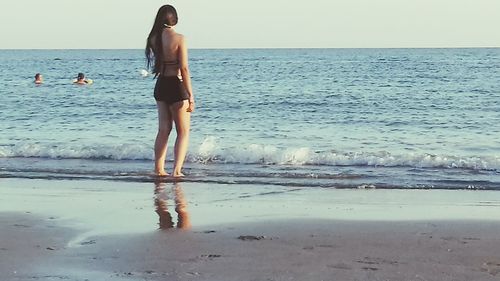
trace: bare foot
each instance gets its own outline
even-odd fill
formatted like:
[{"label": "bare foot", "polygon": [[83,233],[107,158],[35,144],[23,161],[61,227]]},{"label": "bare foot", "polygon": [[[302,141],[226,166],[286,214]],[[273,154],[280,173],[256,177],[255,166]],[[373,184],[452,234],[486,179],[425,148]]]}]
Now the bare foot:
[{"label": "bare foot", "polygon": [[169,176],[169,174],[163,170],[161,171],[155,171],[155,175],[162,177],[167,176]]},{"label": "bare foot", "polygon": [[178,178],[185,177],[185,175],[184,174],[179,172],[180,173],[177,173],[173,174],[173,177]]}]

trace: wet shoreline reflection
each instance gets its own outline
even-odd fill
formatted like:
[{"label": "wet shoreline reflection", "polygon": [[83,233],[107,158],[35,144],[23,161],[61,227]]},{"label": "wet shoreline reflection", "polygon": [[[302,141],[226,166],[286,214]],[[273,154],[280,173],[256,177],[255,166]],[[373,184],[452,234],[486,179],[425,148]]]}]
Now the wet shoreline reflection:
[{"label": "wet shoreline reflection", "polygon": [[[191,229],[191,224],[189,214],[187,210],[187,203],[180,182],[171,183],[159,182],[159,181],[155,183],[154,196],[155,210],[159,217],[159,229],[170,229],[176,227],[180,229]],[[169,206],[169,199],[172,199],[174,204],[174,209],[177,214],[177,224],[175,225],[172,215],[168,208]]]}]

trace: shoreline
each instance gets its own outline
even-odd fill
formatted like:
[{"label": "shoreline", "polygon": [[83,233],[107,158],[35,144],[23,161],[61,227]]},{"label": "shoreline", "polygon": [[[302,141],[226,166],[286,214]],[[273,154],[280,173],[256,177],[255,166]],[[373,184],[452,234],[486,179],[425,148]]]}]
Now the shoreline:
[{"label": "shoreline", "polygon": [[343,190],[253,185],[194,183],[127,183],[90,180],[53,180],[1,179],[0,187],[0,272],[7,272],[5,281],[32,280],[277,280],[497,280],[500,274],[500,193],[493,191],[435,190]]}]

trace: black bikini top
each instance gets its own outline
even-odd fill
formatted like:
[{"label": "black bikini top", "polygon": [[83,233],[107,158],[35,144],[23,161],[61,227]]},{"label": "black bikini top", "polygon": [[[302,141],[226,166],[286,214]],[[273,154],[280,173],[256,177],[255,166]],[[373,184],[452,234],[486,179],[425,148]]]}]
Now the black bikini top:
[{"label": "black bikini top", "polygon": [[174,65],[179,64],[179,61],[177,60],[173,60],[171,61],[163,61],[163,65]]},{"label": "black bikini top", "polygon": [[177,66],[179,65],[179,61],[177,60],[173,60],[171,61],[163,61],[162,66],[162,72],[166,72],[166,68],[169,66]]}]

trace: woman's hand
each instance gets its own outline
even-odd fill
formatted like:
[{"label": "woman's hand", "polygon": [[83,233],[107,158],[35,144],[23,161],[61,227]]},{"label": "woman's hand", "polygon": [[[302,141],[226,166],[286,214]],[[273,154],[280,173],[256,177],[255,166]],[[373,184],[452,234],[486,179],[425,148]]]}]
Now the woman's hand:
[{"label": "woman's hand", "polygon": [[194,112],[195,106],[195,105],[194,101],[189,101],[189,106],[188,104],[187,112]]}]

